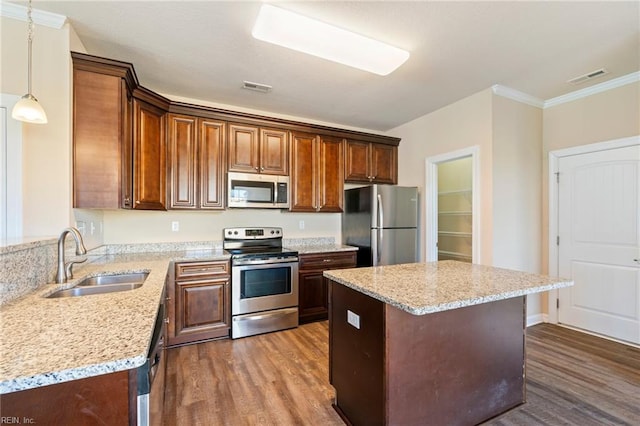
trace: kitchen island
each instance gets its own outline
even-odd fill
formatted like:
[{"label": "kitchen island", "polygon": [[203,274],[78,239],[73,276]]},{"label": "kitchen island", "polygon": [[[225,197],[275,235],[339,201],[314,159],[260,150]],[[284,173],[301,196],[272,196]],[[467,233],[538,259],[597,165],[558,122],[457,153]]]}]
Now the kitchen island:
[{"label": "kitchen island", "polygon": [[355,425],[432,425],[476,424],[500,414],[525,402],[526,295],[573,285],[571,281],[551,277],[453,261],[434,262],[327,271],[323,275],[330,280],[329,333],[330,381],[336,390],[335,408],[347,423]]}]

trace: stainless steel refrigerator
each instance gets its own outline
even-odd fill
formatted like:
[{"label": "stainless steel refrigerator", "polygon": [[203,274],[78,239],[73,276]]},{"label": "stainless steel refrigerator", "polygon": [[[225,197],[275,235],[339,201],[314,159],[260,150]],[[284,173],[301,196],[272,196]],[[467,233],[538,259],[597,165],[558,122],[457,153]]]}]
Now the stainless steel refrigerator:
[{"label": "stainless steel refrigerator", "polygon": [[345,190],[344,209],[342,216],[342,243],[358,247],[357,262],[358,266],[373,266],[406,263],[412,263],[417,261],[418,228],[418,192],[417,187],[401,187],[389,185],[374,185]]}]

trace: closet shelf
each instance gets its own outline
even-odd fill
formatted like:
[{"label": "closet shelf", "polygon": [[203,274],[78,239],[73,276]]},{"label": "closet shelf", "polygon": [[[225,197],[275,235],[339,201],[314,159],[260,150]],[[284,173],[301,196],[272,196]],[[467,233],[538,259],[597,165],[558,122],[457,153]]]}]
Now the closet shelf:
[{"label": "closet shelf", "polygon": [[445,255],[458,257],[467,259],[471,259],[472,257],[473,256],[461,253],[448,251],[442,250],[438,250],[438,253],[441,254]]},{"label": "closet shelf", "polygon": [[441,211],[437,214],[440,215],[459,216],[461,216],[472,215],[472,211]]},{"label": "closet shelf", "polygon": [[443,231],[438,231],[438,235],[447,236],[466,237],[471,237],[472,235],[472,233],[468,232],[463,232]]},{"label": "closet shelf", "polygon": [[472,190],[470,189],[464,189],[466,190],[462,190],[444,191],[438,192],[438,196],[446,195],[461,194],[467,194],[472,192]]}]

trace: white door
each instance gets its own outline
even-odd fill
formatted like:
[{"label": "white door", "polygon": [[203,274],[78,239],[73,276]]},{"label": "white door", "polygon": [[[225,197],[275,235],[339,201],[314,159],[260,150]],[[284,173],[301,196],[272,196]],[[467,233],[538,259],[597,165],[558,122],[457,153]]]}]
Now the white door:
[{"label": "white door", "polygon": [[559,232],[559,276],[572,278],[575,282],[574,286],[559,291],[558,322],[582,329],[638,344],[640,339],[640,145],[626,147],[559,158],[558,218]]}]

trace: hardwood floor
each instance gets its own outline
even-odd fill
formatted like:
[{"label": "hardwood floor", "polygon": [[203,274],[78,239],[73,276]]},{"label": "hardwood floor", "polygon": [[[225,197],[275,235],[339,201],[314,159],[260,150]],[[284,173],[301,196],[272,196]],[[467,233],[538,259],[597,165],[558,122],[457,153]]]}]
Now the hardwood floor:
[{"label": "hardwood floor", "polygon": [[[169,350],[164,425],[344,425],[331,406],[334,392],[328,381],[328,325],[327,321],[303,325],[296,329],[235,340],[225,340],[192,345]],[[640,425],[640,350],[553,325],[541,324],[527,329],[527,403],[484,424],[489,425]]]}]

